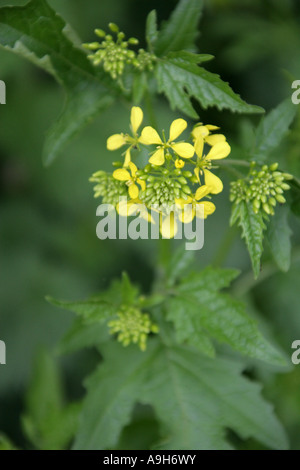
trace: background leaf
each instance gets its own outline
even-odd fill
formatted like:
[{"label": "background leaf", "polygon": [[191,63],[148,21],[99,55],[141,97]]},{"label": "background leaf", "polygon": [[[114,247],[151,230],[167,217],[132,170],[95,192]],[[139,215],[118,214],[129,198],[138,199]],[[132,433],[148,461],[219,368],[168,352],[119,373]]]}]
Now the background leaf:
[{"label": "background leaf", "polygon": [[279,269],[285,272],[289,270],[290,265],[291,261],[291,241],[290,239],[292,232],[289,226],[288,219],[288,215],[289,209],[287,205],[286,205],[276,207],[275,214],[270,219],[270,221],[267,227],[266,238],[268,242],[272,255]]},{"label": "background leaf", "polygon": [[168,52],[194,48],[194,42],[197,35],[198,29],[197,27],[199,22],[203,5],[203,0],[180,0],[177,6],[171,15],[168,21],[163,26],[159,33],[158,38],[155,44],[155,53],[159,56],[165,56]]},{"label": "background leaf", "polygon": [[46,163],[51,163],[65,144],[86,124],[102,110],[113,103],[112,85],[109,86],[105,75],[91,65],[83,51],[74,46],[65,33],[66,24],[44,0],[31,0],[28,4],[22,7],[5,7],[0,9],[0,45],[25,58],[52,75],[64,88],[66,92],[66,98],[63,110],[60,116],[47,134],[44,150],[44,159]]}]

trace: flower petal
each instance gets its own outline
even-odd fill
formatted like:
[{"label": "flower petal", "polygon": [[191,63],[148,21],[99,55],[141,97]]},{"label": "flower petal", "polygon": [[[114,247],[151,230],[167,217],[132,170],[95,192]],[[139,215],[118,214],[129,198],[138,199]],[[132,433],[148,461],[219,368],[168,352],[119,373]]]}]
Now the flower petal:
[{"label": "flower petal", "polygon": [[140,185],[142,190],[144,191],[146,188],[146,182],[138,178],[137,181],[139,185]]},{"label": "flower petal", "polygon": [[193,130],[192,132],[192,136],[195,141],[199,136],[200,134],[203,137],[205,137],[209,135],[209,131],[206,126],[200,125],[196,125]]},{"label": "flower petal", "polygon": [[223,184],[220,178],[212,173],[211,171],[204,169],[204,171],[205,185],[206,185],[210,188],[210,192],[213,194],[217,194],[221,192],[223,189]]},{"label": "flower petal", "polygon": [[130,162],[129,165],[130,170],[133,178],[134,177],[135,177],[137,169],[137,166],[132,162]]},{"label": "flower petal", "polygon": [[173,238],[176,234],[178,229],[176,219],[173,211],[169,215],[161,217],[160,230],[161,233],[164,238],[169,238],[167,239]]},{"label": "flower petal", "polygon": [[141,140],[140,138],[141,143],[142,143],[146,145],[158,144],[162,144],[162,141],[159,135],[156,130],[152,127],[150,126],[146,126],[142,131],[141,136]]},{"label": "flower petal", "polygon": [[124,162],[123,167],[128,167],[130,162],[131,162],[131,158],[130,147],[126,150],[125,157],[125,158]]},{"label": "flower petal", "polygon": [[204,139],[202,135],[199,134],[199,135],[196,140],[194,145],[196,154],[199,158],[201,158],[203,154],[204,143]]},{"label": "flower petal", "polygon": [[137,185],[135,184],[133,184],[129,186],[129,190],[128,190],[130,198],[133,199],[139,198],[138,197],[139,193],[139,189]]},{"label": "flower petal", "polygon": [[116,169],[113,173],[112,177],[113,176],[116,179],[120,181],[127,181],[131,179],[131,176],[129,172],[125,169]]},{"label": "flower petal", "polygon": [[187,126],[187,122],[183,119],[180,118],[175,120],[171,123],[169,134],[169,142],[172,142],[179,137],[186,128]]},{"label": "flower petal", "polygon": [[126,140],[123,134],[114,134],[107,139],[107,149],[110,150],[115,150],[126,144]]},{"label": "flower petal", "polygon": [[195,209],[191,203],[189,203],[184,206],[182,211],[179,216],[180,221],[183,223],[191,223],[195,216]]},{"label": "flower petal", "polygon": [[211,130],[215,130],[220,129],[220,127],[213,125],[205,125],[205,126],[209,131]]},{"label": "flower petal", "polygon": [[202,185],[202,186],[198,188],[195,194],[195,199],[198,201],[209,194],[211,192],[211,188],[210,187],[206,185]]},{"label": "flower petal", "polygon": [[231,148],[227,142],[219,142],[213,146],[209,152],[206,157],[207,160],[214,160],[221,159],[225,158],[230,154]]},{"label": "flower petal", "polygon": [[194,148],[191,144],[187,143],[174,143],[176,144],[172,144],[171,147],[180,157],[185,158],[192,158],[194,154]]},{"label": "flower petal", "polygon": [[216,208],[214,204],[212,202],[208,201],[204,201],[196,205],[196,210],[195,208],[196,213],[196,217],[201,218],[203,218],[203,214],[205,219],[207,216],[213,214]]},{"label": "flower petal", "polygon": [[200,179],[200,175],[199,177],[200,172],[200,168],[199,167],[195,167],[197,168],[194,168],[194,173],[196,177],[198,182],[200,183],[198,184],[201,184]]},{"label": "flower petal", "polygon": [[150,163],[159,166],[163,164],[165,160],[164,153],[164,149],[162,148],[158,148],[160,149],[156,150],[149,160]]},{"label": "flower petal", "polygon": [[175,199],[175,202],[176,206],[177,206],[182,209],[186,204],[190,204],[192,201],[192,199],[189,195],[187,199],[179,198]]},{"label": "flower petal", "polygon": [[224,142],[226,141],[226,137],[222,134],[213,134],[211,135],[210,135],[205,138],[205,142],[209,144],[210,146],[214,146],[216,144],[220,142]]},{"label": "flower petal", "polygon": [[133,106],[131,110],[131,115],[130,119],[132,131],[135,135],[142,122],[143,118],[143,112],[141,108],[136,106]]}]

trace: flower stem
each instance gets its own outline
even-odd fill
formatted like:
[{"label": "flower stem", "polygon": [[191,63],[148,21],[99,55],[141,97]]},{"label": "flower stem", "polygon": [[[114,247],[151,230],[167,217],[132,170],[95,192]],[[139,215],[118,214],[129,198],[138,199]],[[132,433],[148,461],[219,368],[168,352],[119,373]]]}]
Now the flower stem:
[{"label": "flower stem", "polygon": [[236,227],[229,227],[219,246],[219,247],[212,261],[212,266],[217,267],[221,267],[226,260],[232,245],[236,237],[238,231]]}]

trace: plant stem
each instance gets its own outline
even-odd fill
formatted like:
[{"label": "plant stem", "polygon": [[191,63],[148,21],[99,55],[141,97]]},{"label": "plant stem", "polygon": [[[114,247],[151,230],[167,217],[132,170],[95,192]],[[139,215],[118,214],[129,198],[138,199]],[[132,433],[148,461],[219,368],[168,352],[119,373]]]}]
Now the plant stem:
[{"label": "plant stem", "polygon": [[226,260],[227,256],[236,237],[238,231],[236,227],[229,227],[219,246],[219,247],[212,261],[212,266],[217,267],[221,267]]},{"label": "plant stem", "polygon": [[153,105],[153,101],[148,89],[147,89],[145,93],[145,100],[147,111],[148,116],[151,124],[156,130],[158,127]]},{"label": "plant stem", "polygon": [[218,161],[218,165],[234,165],[239,166],[250,167],[250,162],[243,160],[226,159],[228,158],[221,160]]}]

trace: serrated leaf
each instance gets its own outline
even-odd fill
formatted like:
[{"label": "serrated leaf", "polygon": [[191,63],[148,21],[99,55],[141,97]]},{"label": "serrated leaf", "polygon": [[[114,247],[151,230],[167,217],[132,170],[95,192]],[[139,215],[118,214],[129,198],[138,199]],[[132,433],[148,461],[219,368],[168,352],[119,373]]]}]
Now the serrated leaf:
[{"label": "serrated leaf", "polygon": [[112,344],[105,346],[104,355],[105,361],[87,382],[88,392],[84,405],[78,436],[74,446],[76,450],[101,450],[114,448],[123,427],[129,423],[135,401],[153,406],[160,425],[161,440],[157,448],[170,450],[174,449],[212,449],[216,450],[233,448],[226,438],[226,429],[232,429],[242,438],[253,437],[268,446],[277,449],[287,448],[286,437],[270,406],[261,398],[259,386],[243,377],[241,365],[233,361],[217,359],[211,360],[187,348],[172,345],[166,346],[154,340],[149,343],[147,351],[137,354],[135,348],[117,348]]},{"label": "serrated leaf", "polygon": [[156,41],[158,36],[157,25],[157,17],[156,10],[152,10],[147,16],[146,23],[146,39],[148,46],[150,50],[153,50],[153,47]]},{"label": "serrated leaf", "polygon": [[45,0],[31,0],[27,5],[19,7],[5,7],[0,9],[0,45],[5,48],[29,60],[49,73],[63,86],[66,92],[66,98],[64,107],[60,116],[47,134],[44,151],[44,158],[46,163],[51,163],[66,143],[86,124],[97,114],[113,102],[113,90],[112,85],[108,85],[106,78],[90,64],[84,51],[75,47],[66,34],[67,26],[60,16],[49,6]]},{"label": "serrated leaf", "polygon": [[251,260],[255,279],[257,278],[260,272],[260,262],[263,251],[263,233],[266,228],[261,210],[256,215],[254,212],[251,203],[242,201],[240,203],[234,204],[232,209],[231,224],[233,226],[236,222],[242,229],[242,236],[245,240]]},{"label": "serrated leaf", "polygon": [[200,18],[203,5],[203,0],[180,0],[177,6],[170,16],[169,20],[165,22],[160,32],[157,40],[155,44],[155,52],[158,56],[162,56],[171,51],[175,51],[187,49],[192,49],[197,35],[197,28]]},{"label": "serrated leaf", "polygon": [[68,332],[65,335],[60,342],[58,346],[58,354],[65,354],[72,353],[81,349],[86,348],[97,346],[106,341],[110,338],[109,331],[107,327],[101,322],[97,323],[86,323],[81,317],[76,318]]},{"label": "serrated leaf", "polygon": [[86,322],[90,323],[101,322],[106,320],[116,313],[116,308],[114,304],[106,300],[98,299],[100,300],[91,300],[70,302],[68,301],[60,301],[53,298],[47,295],[46,300],[54,305],[73,312],[83,317]]},{"label": "serrated leaf", "polygon": [[164,93],[168,99],[172,109],[178,109],[193,118],[197,118],[197,114],[191,105],[190,98],[195,98],[205,110],[207,107],[216,106],[219,110],[228,109],[234,112],[247,113],[256,113],[264,111],[260,107],[249,105],[244,101],[233,91],[227,83],[223,81],[219,76],[208,71],[192,62],[185,59],[180,56],[176,57],[172,56],[163,60],[159,60],[155,69],[155,75],[157,80],[159,92]]},{"label": "serrated leaf", "polygon": [[291,103],[291,99],[289,97],[265,116],[262,119],[256,131],[256,139],[255,148],[251,155],[254,158],[264,160],[273,149],[277,148],[287,133],[291,124],[293,121],[297,111],[297,107]]},{"label": "serrated leaf", "polygon": [[272,255],[279,269],[285,272],[289,270],[290,265],[291,261],[291,243],[290,239],[292,232],[289,226],[288,221],[288,207],[286,205],[282,206],[276,207],[275,214],[270,219],[270,221],[267,227],[266,238],[268,242]]},{"label": "serrated leaf", "polygon": [[171,298],[167,308],[167,319],[174,323],[178,342],[185,342],[197,347],[197,341],[199,341],[202,352],[212,356],[213,350],[206,338],[213,339],[226,344],[245,355],[276,364],[285,363],[280,354],[264,339],[259,330],[256,321],[246,314],[245,305],[228,294],[219,291],[228,286],[233,279],[238,275],[238,271],[230,269],[215,269],[209,267],[198,273],[193,273],[183,280],[176,288],[175,295]]},{"label": "serrated leaf", "polygon": [[25,413],[22,417],[22,424],[25,434],[38,449],[45,450],[57,450],[64,449],[70,442],[76,432],[78,417],[81,405],[77,403],[72,403],[64,407],[64,399],[61,378],[56,365],[48,353],[41,351],[37,357],[33,372],[33,376],[28,391],[26,399],[26,409]]}]

